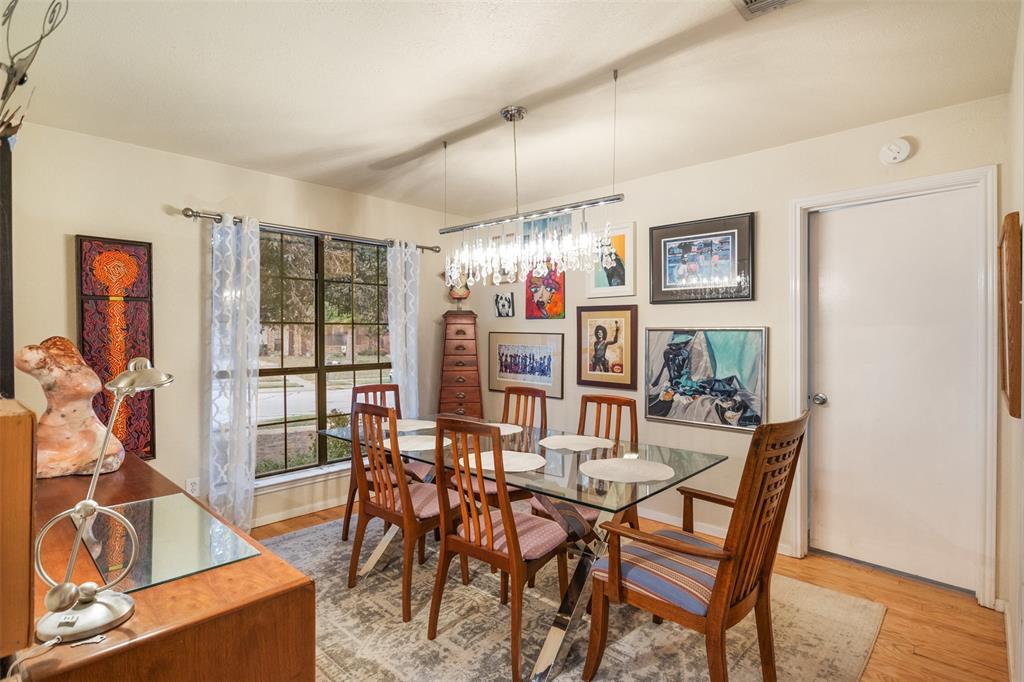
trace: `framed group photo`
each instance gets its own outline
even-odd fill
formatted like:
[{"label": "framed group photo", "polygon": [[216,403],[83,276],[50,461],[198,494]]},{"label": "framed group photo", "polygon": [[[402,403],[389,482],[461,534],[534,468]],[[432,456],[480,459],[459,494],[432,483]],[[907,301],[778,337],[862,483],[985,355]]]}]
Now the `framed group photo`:
[{"label": "framed group photo", "polygon": [[532,333],[490,332],[488,338],[489,368],[488,390],[500,392],[511,386],[523,386],[545,390],[549,398],[562,399],[564,394],[563,368],[564,346],[564,335],[560,333]]},{"label": "framed group photo", "polygon": [[594,306],[577,308],[577,384],[620,389],[635,390],[637,385],[637,323],[638,309],[636,305]]},{"label": "framed group photo", "polygon": [[754,213],[746,213],[737,215],[652,227],[650,231],[650,299],[652,304],[754,300]]},{"label": "framed group photo", "polygon": [[636,227],[635,222],[608,228],[609,250],[602,262],[596,264],[592,272],[586,274],[586,297],[591,298],[618,297],[633,296],[635,292],[635,237]]},{"label": "framed group photo", "polygon": [[767,389],[767,329],[763,327],[747,328],[647,328],[646,333],[646,384],[645,417],[652,420],[731,429],[752,430],[765,421]]}]

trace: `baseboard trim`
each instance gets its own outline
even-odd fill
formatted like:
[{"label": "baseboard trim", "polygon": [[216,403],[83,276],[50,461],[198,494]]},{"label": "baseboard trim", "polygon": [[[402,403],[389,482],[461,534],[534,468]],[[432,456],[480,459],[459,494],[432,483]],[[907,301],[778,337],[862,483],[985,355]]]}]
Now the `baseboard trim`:
[{"label": "baseboard trim", "polygon": [[258,516],[253,518],[251,526],[256,527],[285,520],[339,506],[344,505],[347,500],[343,497],[338,497],[314,502],[304,505]]}]

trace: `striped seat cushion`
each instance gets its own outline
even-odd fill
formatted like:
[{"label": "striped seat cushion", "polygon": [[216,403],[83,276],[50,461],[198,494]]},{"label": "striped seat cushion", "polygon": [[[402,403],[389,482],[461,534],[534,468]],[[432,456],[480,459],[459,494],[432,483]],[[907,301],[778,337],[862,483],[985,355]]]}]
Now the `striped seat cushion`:
[{"label": "striped seat cushion", "polygon": [[[528,561],[542,557],[567,541],[567,535],[557,523],[551,520],[529,514],[513,513],[514,523],[522,557]],[[502,554],[508,554],[506,536],[500,510],[492,510],[491,515],[493,538],[493,550]],[[477,527],[471,522],[468,527],[468,534],[464,531],[461,523],[458,528],[459,534],[476,543]]]},{"label": "striped seat cushion", "polygon": [[[622,583],[627,589],[653,596],[699,616],[706,615],[719,564],[717,560],[691,556],[643,544],[630,542],[621,546],[621,573]],[[652,534],[688,543],[701,548],[720,550],[720,546],[682,531],[660,530]],[[604,557],[595,563],[593,573],[595,579],[608,580],[608,558]]]},{"label": "striped seat cushion", "polygon": [[[595,524],[601,512],[597,509],[579,504],[570,503],[559,500],[552,499],[553,504],[557,509],[561,510],[564,504],[569,507],[584,520],[591,525]],[[530,501],[532,509],[546,515],[549,514],[542,504],[534,496]]]}]

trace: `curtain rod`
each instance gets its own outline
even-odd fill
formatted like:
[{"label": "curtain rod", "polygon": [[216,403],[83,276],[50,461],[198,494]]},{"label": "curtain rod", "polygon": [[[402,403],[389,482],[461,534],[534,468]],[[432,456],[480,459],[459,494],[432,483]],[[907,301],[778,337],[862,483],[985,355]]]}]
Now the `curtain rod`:
[{"label": "curtain rod", "polygon": [[[396,243],[392,238],[385,240],[327,232],[323,232],[323,234],[345,240],[359,243],[392,246]],[[194,219],[210,219],[220,223],[223,219],[223,214],[193,209],[189,207],[184,207],[181,212],[184,217]],[[315,231],[304,228],[261,221],[258,224],[262,227],[307,234]],[[429,246],[417,244],[416,248],[422,251],[429,251],[435,253],[440,253],[440,246]],[[236,216],[233,220],[237,225],[242,219]]]}]

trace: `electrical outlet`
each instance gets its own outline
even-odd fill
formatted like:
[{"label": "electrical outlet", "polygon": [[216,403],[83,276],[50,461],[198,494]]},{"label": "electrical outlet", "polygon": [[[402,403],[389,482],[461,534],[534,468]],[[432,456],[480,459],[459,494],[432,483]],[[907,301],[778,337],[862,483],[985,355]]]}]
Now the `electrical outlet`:
[{"label": "electrical outlet", "polygon": [[185,480],[185,488],[187,493],[197,498],[200,494],[200,487],[198,478],[191,478]]}]

